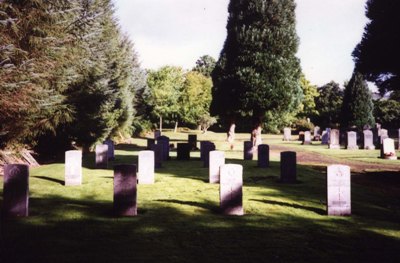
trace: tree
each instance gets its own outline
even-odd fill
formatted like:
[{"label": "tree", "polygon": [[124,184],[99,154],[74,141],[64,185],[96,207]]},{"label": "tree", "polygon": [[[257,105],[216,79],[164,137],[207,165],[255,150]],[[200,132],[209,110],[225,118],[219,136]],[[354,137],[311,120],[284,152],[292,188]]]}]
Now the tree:
[{"label": "tree", "polygon": [[349,83],[345,87],[340,120],[341,120],[341,128],[348,128],[354,126],[361,130],[362,130],[365,125],[372,127],[375,123],[373,113],[373,105],[372,96],[367,84],[362,74],[358,72],[354,72],[352,77]]},{"label": "tree", "polygon": [[164,118],[175,119],[176,122],[180,116],[181,110],[181,104],[179,103],[182,96],[182,92],[184,85],[184,72],[181,67],[165,66],[157,70],[149,70],[147,76],[147,82],[149,89],[148,103],[151,108],[152,113],[160,119],[160,130],[162,130],[162,119]]},{"label": "tree", "polygon": [[340,87],[338,83],[332,81],[318,88],[319,95],[315,101],[317,110],[319,114],[314,118],[316,119],[315,124],[316,124],[322,127],[330,127],[339,123],[340,117],[341,108],[343,101],[343,95],[344,97],[343,91]]},{"label": "tree", "polygon": [[393,100],[389,99],[389,100],[382,99],[374,102],[374,114],[376,121],[382,125],[382,127],[394,129],[398,129],[400,126],[400,102]]},{"label": "tree", "polygon": [[196,65],[192,70],[200,73],[207,77],[211,77],[211,74],[216,64],[216,60],[212,57],[208,55],[203,55],[196,61]]},{"label": "tree", "polygon": [[400,31],[400,16],[398,15],[400,11],[400,1],[396,0],[368,0],[366,7],[366,16],[371,20],[365,27],[363,36],[361,41],[355,48],[352,54],[356,64],[356,69],[366,76],[367,80],[375,82],[382,93],[389,90],[400,90]]},{"label": "tree", "polygon": [[201,73],[194,71],[190,71],[185,74],[185,80],[182,92],[181,103],[180,103],[182,107],[181,112],[182,119],[189,124],[197,124],[201,118],[209,114],[209,109],[211,101],[211,92],[212,82],[210,78],[205,76]]},{"label": "tree", "polygon": [[299,112],[296,117],[303,118],[310,118],[311,116],[315,116],[318,112],[316,108],[315,99],[315,98],[319,96],[319,93],[317,89],[317,86],[311,84],[306,78],[304,74],[301,74],[300,83],[302,90],[304,95],[299,108]]},{"label": "tree", "polygon": [[299,59],[295,56],[298,46],[298,38],[296,34],[295,5],[293,0],[274,1],[270,0],[249,0],[237,1],[231,0],[228,8],[229,16],[227,26],[227,36],[217,64],[212,74],[213,82],[213,99],[210,112],[229,124],[233,124],[238,119],[252,119],[253,128],[257,129],[264,121],[266,116],[280,116],[298,108],[302,94],[299,81],[301,73]]}]

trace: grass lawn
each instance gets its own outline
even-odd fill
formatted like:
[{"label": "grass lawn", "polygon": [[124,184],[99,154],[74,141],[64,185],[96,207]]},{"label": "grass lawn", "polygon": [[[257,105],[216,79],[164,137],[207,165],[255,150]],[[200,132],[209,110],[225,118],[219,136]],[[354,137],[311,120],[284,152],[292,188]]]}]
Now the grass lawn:
[{"label": "grass lawn", "polygon": [[[112,216],[113,182],[112,164],[137,163],[138,152],[146,147],[146,139],[132,139],[132,144],[117,145],[116,160],[109,164],[109,170],[94,170],[94,154],[84,155],[83,185],[71,187],[64,186],[64,164],[57,163],[30,169],[30,217],[13,220],[2,220],[0,232],[0,262],[227,262],[400,262],[400,173],[395,171],[388,172],[384,169],[367,173],[352,174],[352,217],[328,217],[325,212],[326,194],[326,167],[325,163],[298,165],[298,184],[288,185],[279,183],[279,155],[271,154],[271,168],[256,168],[256,161],[243,161],[242,141],[249,138],[249,134],[237,134],[237,146],[231,151],[225,140],[225,134],[209,133],[205,135],[198,133],[198,140],[210,140],[216,143],[217,149],[226,151],[227,162],[244,165],[244,217],[219,215],[219,185],[208,183],[208,169],[202,167],[198,150],[191,153],[192,161],[175,161],[176,151],[171,151],[172,160],[163,163],[163,168],[156,169],[156,183],[152,185],[138,185],[138,217],[118,218]],[[301,146],[299,142],[281,142],[282,136],[263,135],[264,142],[271,145],[287,147],[293,150],[319,154],[337,160],[349,160],[360,163],[388,164],[388,161],[378,159],[379,151],[328,151],[326,146],[319,145]],[[167,133],[173,143],[187,140],[188,133]],[[389,163],[390,167],[400,167],[400,159]],[[0,181],[0,206],[2,201],[3,184],[1,176]]]}]

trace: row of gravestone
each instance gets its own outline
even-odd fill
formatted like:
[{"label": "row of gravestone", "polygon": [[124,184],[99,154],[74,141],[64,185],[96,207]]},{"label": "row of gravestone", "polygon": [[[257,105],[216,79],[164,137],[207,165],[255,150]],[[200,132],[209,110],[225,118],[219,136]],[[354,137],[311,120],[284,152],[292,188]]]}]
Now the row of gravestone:
[{"label": "row of gravestone", "polygon": [[[139,153],[139,167],[142,166],[147,168],[139,168],[139,179],[137,175],[136,165],[123,164],[114,166],[114,213],[119,216],[132,216],[137,215],[137,183],[154,183],[154,152],[150,151],[143,151]],[[220,206],[222,213],[230,215],[243,215],[243,166],[235,164],[225,164],[225,159],[224,152],[214,150],[209,152],[210,167],[209,168],[209,177],[210,183],[220,183]],[[13,216],[28,216],[29,190],[29,168],[27,165],[14,164],[5,166],[4,184],[3,193],[3,215],[8,217]],[[351,213],[350,206],[350,168],[346,166],[328,166],[327,189],[327,207],[328,215],[348,215]],[[283,183],[296,183],[297,171],[296,156],[296,152],[282,152],[280,165],[281,173],[280,181]],[[66,165],[66,185],[70,185],[67,181],[67,173],[77,173],[73,176],[81,175],[82,167],[77,167],[78,161]],[[75,157],[82,156],[80,152],[74,152]],[[148,178],[140,179],[151,174],[153,175]],[[75,167],[71,169],[71,165]],[[143,162],[148,164],[143,165]]]}]

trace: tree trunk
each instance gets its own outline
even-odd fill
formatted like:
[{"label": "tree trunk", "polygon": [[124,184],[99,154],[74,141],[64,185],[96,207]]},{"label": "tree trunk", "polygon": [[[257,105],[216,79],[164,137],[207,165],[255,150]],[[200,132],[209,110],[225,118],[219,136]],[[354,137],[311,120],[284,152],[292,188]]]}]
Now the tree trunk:
[{"label": "tree trunk", "polygon": [[175,124],[174,133],[177,133],[178,125],[178,120],[176,120]]},{"label": "tree trunk", "polygon": [[160,119],[159,124],[160,136],[162,133],[162,117],[160,114]]}]

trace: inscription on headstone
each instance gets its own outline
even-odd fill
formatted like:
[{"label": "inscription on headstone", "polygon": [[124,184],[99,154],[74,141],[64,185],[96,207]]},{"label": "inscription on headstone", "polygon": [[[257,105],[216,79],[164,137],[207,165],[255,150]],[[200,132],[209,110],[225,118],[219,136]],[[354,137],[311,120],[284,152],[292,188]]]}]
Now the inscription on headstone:
[{"label": "inscription on headstone", "polygon": [[116,216],[133,216],[137,215],[137,184],[136,165],[115,165],[114,168],[114,199],[113,197],[114,212]]},{"label": "inscription on headstone", "polygon": [[66,151],[65,154],[65,185],[67,186],[80,185],[82,184],[82,152],[78,150],[72,150],[70,151]]},{"label": "inscription on headstone", "polygon": [[28,216],[29,212],[29,166],[21,164],[9,164],[4,166],[4,175],[3,198],[3,206],[2,210],[3,216],[8,217],[24,217]]},{"label": "inscription on headstone", "polygon": [[339,130],[335,129],[332,129],[330,132],[330,140],[329,149],[340,149],[340,134]]},{"label": "inscription on headstone", "polygon": [[375,148],[375,146],[373,142],[373,132],[370,130],[365,130],[363,131],[364,137],[364,149],[369,150],[374,150]]},{"label": "inscription on headstone", "polygon": [[108,160],[113,160],[115,159],[114,150],[115,150],[114,143],[112,140],[108,139],[102,143],[105,144],[108,146],[108,153],[107,151]]},{"label": "inscription on headstone", "polygon": [[291,128],[284,128],[284,136],[283,140],[286,141],[290,141],[291,139]]},{"label": "inscription on headstone", "polygon": [[220,169],[220,207],[223,214],[228,215],[244,215],[243,204],[243,195],[242,191],[243,179],[243,168],[241,165],[233,164],[223,164]]},{"label": "inscription on headstone", "polygon": [[178,143],[177,146],[177,160],[190,160],[190,153],[192,146],[191,144],[187,143]]},{"label": "inscription on headstone", "polygon": [[347,149],[352,150],[359,149],[358,145],[357,144],[357,133],[353,131],[349,132],[347,132]]},{"label": "inscription on headstone", "polygon": [[219,183],[220,179],[220,169],[221,165],[225,164],[225,153],[221,151],[210,151],[209,156],[209,182],[212,183]]},{"label": "inscription on headstone", "polygon": [[280,182],[285,183],[296,183],[297,181],[297,167],[296,152],[287,151],[285,152],[281,152],[280,170],[281,172],[280,178]]},{"label": "inscription on headstone", "polygon": [[251,141],[244,141],[244,160],[252,160],[253,158],[253,145]]},{"label": "inscription on headstone", "polygon": [[269,145],[263,144],[262,144],[258,146],[258,159],[257,161],[258,167],[263,168],[269,167]]},{"label": "inscription on headstone", "polygon": [[397,157],[394,144],[394,140],[390,138],[387,138],[383,140],[383,144],[381,150],[381,157],[385,159],[393,160],[397,160]]},{"label": "inscription on headstone", "polygon": [[330,165],[327,169],[327,211],[328,215],[338,216],[351,215],[351,191],[350,170],[350,166],[340,165]]},{"label": "inscription on headstone", "polygon": [[95,151],[96,157],[95,161],[96,165],[96,168],[107,169],[108,165],[108,145],[102,144],[104,145],[96,145]]},{"label": "inscription on headstone", "polygon": [[139,152],[138,161],[138,183],[141,184],[153,184],[154,182],[154,176],[155,160],[155,156],[154,151],[141,151]]}]

